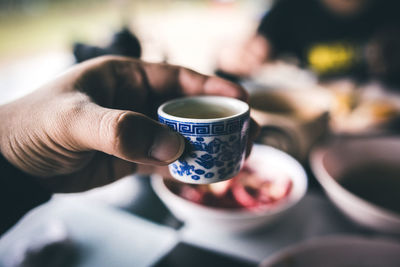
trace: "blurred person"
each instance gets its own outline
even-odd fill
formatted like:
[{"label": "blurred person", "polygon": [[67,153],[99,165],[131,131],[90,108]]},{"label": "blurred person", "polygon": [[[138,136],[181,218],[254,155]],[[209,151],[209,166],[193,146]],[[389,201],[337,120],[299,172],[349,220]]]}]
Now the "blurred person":
[{"label": "blurred person", "polygon": [[[84,62],[77,65],[53,81],[30,94],[14,101],[0,106],[0,210],[1,214],[0,227],[0,234],[4,232],[30,209],[47,201],[54,192],[79,192],[111,183],[133,172],[148,173],[157,172],[165,176],[168,172],[166,165],[176,160],[182,154],[185,144],[182,136],[154,120],[157,107],[166,100],[185,95],[214,94],[238,98],[246,101],[247,95],[243,88],[235,84],[216,77],[209,77],[181,67],[162,64],[152,64],[125,57],[106,56]],[[251,140],[257,126],[252,123],[249,144]]]},{"label": "blurred person", "polygon": [[388,81],[397,80],[400,72],[400,17],[397,13],[400,8],[400,2],[393,0],[278,0],[272,8],[266,13],[258,27],[256,34],[239,47],[222,51],[218,66],[223,73],[245,77],[255,73],[264,63],[278,58],[295,59],[299,66],[311,69],[322,79],[326,78],[347,76],[359,80],[364,80],[370,77],[375,77]]}]

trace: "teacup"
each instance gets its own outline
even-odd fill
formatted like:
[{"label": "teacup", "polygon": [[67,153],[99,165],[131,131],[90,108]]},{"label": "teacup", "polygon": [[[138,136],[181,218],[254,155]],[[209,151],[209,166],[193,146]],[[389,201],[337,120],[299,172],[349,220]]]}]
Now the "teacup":
[{"label": "teacup", "polygon": [[239,100],[233,98],[218,96],[196,96],[180,98],[165,103],[159,107],[158,111],[159,121],[164,124],[183,135],[187,140],[185,151],[181,157],[176,161],[169,165],[169,169],[172,176],[178,180],[186,183],[205,184],[213,183],[229,179],[236,175],[242,167],[245,156],[246,147],[249,128],[249,118],[250,110],[248,104]]}]

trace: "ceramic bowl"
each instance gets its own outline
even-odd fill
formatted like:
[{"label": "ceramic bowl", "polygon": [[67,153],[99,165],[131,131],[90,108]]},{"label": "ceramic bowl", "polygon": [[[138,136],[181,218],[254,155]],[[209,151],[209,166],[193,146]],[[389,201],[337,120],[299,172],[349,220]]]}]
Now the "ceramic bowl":
[{"label": "ceramic bowl", "polygon": [[214,208],[194,203],[179,196],[170,191],[161,176],[153,175],[151,181],[153,189],[158,196],[176,217],[187,224],[203,229],[208,229],[212,231],[221,231],[225,232],[238,231],[245,231],[270,224],[275,221],[291,209],[304,197],[307,187],[307,177],[305,172],[301,165],[293,158],[287,154],[269,146],[261,145],[254,145],[253,150],[246,163],[246,164],[255,165],[258,171],[269,168],[274,169],[276,172],[285,174],[292,179],[292,189],[286,197],[277,203],[272,208],[255,211],[240,209],[234,210],[230,209]]},{"label": "ceramic bowl", "polygon": [[327,195],[338,208],[353,221],[363,226],[379,231],[400,234],[400,214],[388,210],[374,204],[345,189],[339,182],[343,174],[357,166],[366,166],[372,164],[381,164],[387,167],[391,166],[397,168],[400,166],[400,137],[377,137],[375,138],[353,138],[335,141],[330,144],[316,148],[312,152],[310,158],[311,166],[315,176],[325,191]]},{"label": "ceramic bowl", "polygon": [[334,237],[326,237],[314,239],[297,244],[281,251],[269,257],[259,265],[262,267],[318,267],[322,266],[327,267],[339,267],[360,266],[381,267],[379,266],[391,267],[395,267],[399,266],[400,258],[400,243],[394,241],[382,239],[372,239],[363,237],[351,236],[336,236]]}]

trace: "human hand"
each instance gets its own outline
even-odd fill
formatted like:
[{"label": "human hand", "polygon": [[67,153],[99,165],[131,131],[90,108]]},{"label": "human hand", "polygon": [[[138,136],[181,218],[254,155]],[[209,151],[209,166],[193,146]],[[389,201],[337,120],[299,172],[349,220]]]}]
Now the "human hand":
[{"label": "human hand", "polygon": [[166,165],[177,159],[184,150],[184,138],[151,118],[155,118],[157,106],[169,99],[185,95],[212,94],[228,96],[246,100],[247,93],[239,86],[216,77],[208,77],[181,67],[162,64],[151,64],[127,58],[107,56],[88,61],[76,66],[50,83],[22,98],[0,107],[0,150],[7,160],[23,171],[38,178],[38,181],[52,192],[78,192],[107,184],[135,171],[158,172],[166,172]]},{"label": "human hand", "polygon": [[271,51],[270,45],[267,39],[260,35],[256,35],[251,38],[241,45],[234,47],[222,50],[220,56],[218,64],[218,68],[224,72],[242,77],[247,77],[253,74],[267,61],[270,56]]}]

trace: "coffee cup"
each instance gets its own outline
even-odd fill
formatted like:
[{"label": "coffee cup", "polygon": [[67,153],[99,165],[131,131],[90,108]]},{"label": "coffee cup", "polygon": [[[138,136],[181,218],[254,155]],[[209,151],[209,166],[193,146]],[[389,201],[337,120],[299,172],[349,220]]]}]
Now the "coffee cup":
[{"label": "coffee cup", "polygon": [[185,137],[186,141],[185,151],[179,159],[169,165],[169,169],[172,176],[178,180],[187,183],[202,184],[206,184],[218,182],[231,178],[237,174],[242,167],[245,156],[246,147],[249,128],[249,118],[250,110],[248,104],[237,99],[220,96],[194,96],[180,98],[166,102],[158,108],[158,116],[161,123],[165,124]]}]

